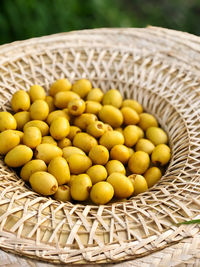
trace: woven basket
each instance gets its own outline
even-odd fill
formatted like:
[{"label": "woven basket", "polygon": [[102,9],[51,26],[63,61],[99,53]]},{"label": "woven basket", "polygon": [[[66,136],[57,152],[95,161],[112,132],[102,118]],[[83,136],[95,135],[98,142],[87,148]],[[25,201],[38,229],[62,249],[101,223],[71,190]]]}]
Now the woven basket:
[{"label": "woven basket", "polygon": [[[118,88],[125,98],[133,98],[138,100],[143,106],[146,111],[154,114],[161,126],[168,133],[170,146],[172,150],[172,159],[166,172],[158,184],[144,193],[132,198],[125,202],[119,202],[103,206],[79,205],[58,202],[51,199],[42,197],[28,189],[15,173],[0,160],[0,247],[11,252],[56,263],[86,264],[116,262],[141,257],[162,249],[184,239],[199,235],[199,225],[177,225],[177,223],[193,219],[199,219],[200,195],[200,119],[199,112],[200,100],[199,59],[200,43],[199,38],[189,35],[157,28],[145,29],[104,29],[75,32],[44,37],[2,46],[0,53],[0,110],[10,110],[10,98],[14,92],[20,89],[28,90],[30,86],[35,83],[42,85],[48,90],[49,86],[54,80],[65,77],[69,78],[72,82],[81,78],[85,77],[91,80],[94,87],[99,87],[106,91],[112,88]],[[183,37],[184,43],[178,40]]]}]

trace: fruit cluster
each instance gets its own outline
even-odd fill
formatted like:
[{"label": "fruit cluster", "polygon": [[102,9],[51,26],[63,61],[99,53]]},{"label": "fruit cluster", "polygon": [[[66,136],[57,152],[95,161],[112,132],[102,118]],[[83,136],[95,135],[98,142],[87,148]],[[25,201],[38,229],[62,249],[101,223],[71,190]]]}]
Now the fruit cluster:
[{"label": "fruit cluster", "polygon": [[0,112],[0,154],[5,156],[4,161],[9,167],[18,168],[20,177],[31,186],[34,191],[45,196],[53,196],[56,200],[65,201],[85,201],[90,200],[96,204],[107,204],[112,198],[123,199],[144,192],[162,177],[162,167],[168,163],[171,156],[167,134],[160,128],[156,119],[153,115],[143,112],[143,106],[135,100],[129,99],[123,100],[122,96],[118,90],[112,89],[104,94],[100,88],[92,88],[91,82],[86,79],[81,79],[72,84],[66,79],[60,79],[52,84],[47,97],[43,87],[36,85],[31,86],[28,92],[21,90],[17,91],[12,97],[11,104],[14,115],[5,111]]}]

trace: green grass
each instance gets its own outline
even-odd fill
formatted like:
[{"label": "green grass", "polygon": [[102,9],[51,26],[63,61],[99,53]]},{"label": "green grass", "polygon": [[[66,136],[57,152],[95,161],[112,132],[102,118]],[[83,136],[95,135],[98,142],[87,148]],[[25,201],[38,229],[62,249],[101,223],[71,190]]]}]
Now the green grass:
[{"label": "green grass", "polygon": [[86,29],[104,27],[144,27],[148,25],[158,26],[180,30],[200,35],[199,19],[200,7],[200,0],[180,1],[182,0],[159,0],[161,1],[153,0],[41,0],[0,0],[0,44],[13,41],[60,32],[82,29]]}]

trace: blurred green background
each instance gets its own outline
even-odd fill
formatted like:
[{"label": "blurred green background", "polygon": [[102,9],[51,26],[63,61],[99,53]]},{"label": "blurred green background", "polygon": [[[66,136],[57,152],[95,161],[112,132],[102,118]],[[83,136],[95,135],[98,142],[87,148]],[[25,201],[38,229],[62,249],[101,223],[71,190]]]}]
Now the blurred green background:
[{"label": "blurred green background", "polygon": [[143,27],[150,25],[165,27],[189,32],[200,36],[200,26],[199,21],[200,7],[200,0],[0,0],[0,44],[7,43],[12,41],[25,39],[54,33],[81,29],[85,29],[103,27]]}]

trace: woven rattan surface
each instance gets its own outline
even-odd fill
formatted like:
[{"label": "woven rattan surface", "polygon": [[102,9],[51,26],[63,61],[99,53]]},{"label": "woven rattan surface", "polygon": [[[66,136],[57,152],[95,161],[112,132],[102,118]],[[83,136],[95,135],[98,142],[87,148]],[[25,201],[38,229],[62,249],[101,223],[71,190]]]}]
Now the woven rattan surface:
[{"label": "woven rattan surface", "polygon": [[151,255],[140,259],[143,263],[148,264],[155,252],[169,246],[167,253],[159,252],[158,262],[166,266],[174,254],[174,246],[183,255],[182,247],[188,254],[191,250],[182,245],[185,240],[189,240],[187,244],[198,247],[199,226],[195,225],[177,225],[178,222],[199,218],[200,195],[199,170],[200,155],[199,120],[200,89],[199,72],[200,42],[198,37],[183,33],[156,28],[145,29],[106,29],[75,32],[19,42],[9,45],[2,46],[0,53],[0,109],[9,109],[9,101],[13,92],[19,89],[28,90],[31,84],[38,83],[47,89],[53,80],[66,76],[72,81],[85,77],[89,78],[95,86],[101,87],[105,91],[111,88],[118,88],[125,97],[130,97],[139,100],[147,111],[155,115],[162,127],[168,132],[172,154],[172,159],[166,172],[159,183],[147,192],[131,199],[126,202],[120,202],[105,206],[91,206],[73,205],[69,203],[61,203],[39,196],[25,187],[13,171],[0,162],[0,246],[6,250],[55,263],[93,263],[116,262]]}]

